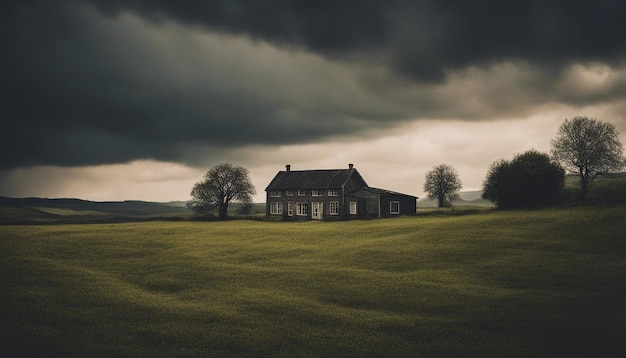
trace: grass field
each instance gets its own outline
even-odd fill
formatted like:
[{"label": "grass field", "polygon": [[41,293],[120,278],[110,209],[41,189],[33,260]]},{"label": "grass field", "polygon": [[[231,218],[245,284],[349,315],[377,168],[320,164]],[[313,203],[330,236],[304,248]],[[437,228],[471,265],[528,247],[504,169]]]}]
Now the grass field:
[{"label": "grass field", "polygon": [[625,206],[606,208],[577,207],[531,211],[474,210],[463,215],[444,215],[434,211],[414,217],[370,221],[279,223],[256,221],[200,222],[154,222],[86,225],[0,226],[0,276],[1,292],[0,351],[9,356],[134,356],[157,357],[182,356],[317,356],[562,357],[622,357],[626,355],[626,223]]}]

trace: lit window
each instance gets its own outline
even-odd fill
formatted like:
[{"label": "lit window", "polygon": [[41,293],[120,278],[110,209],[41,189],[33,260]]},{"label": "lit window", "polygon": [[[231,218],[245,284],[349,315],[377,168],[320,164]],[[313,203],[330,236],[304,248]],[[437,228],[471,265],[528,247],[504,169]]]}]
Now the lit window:
[{"label": "lit window", "polygon": [[339,202],[330,202],[329,211],[330,209],[329,214],[332,215],[338,215],[339,211]]},{"label": "lit window", "polygon": [[270,197],[281,197],[281,192],[279,191],[271,191],[270,193]]},{"label": "lit window", "polygon": [[329,189],[328,192],[328,196],[336,196],[334,197],[338,196],[338,191],[335,189]]},{"label": "lit window", "polygon": [[293,216],[294,214],[293,208],[293,204],[294,203],[290,202],[288,204],[288,216]]},{"label": "lit window", "polygon": [[277,215],[279,215],[283,213],[282,207],[282,203],[280,202],[274,202],[270,204],[270,214]]},{"label": "lit window", "polygon": [[312,190],[312,196],[323,196],[323,190]]},{"label": "lit window", "polygon": [[400,210],[399,201],[391,201],[390,204],[390,214],[399,214],[400,212]]},{"label": "lit window", "polygon": [[304,216],[308,215],[308,203],[304,202],[305,203],[297,203],[297,215]]},{"label": "lit window", "polygon": [[304,190],[298,190],[298,196],[306,196],[306,191]]},{"label": "lit window", "polygon": [[356,215],[357,213],[357,202],[350,202],[350,214],[352,215]]}]

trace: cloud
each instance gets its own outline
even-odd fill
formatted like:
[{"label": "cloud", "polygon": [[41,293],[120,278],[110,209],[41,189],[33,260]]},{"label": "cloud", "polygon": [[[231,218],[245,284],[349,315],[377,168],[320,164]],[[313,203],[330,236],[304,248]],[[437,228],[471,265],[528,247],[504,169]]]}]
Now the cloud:
[{"label": "cloud", "polygon": [[395,71],[422,80],[444,80],[446,69],[459,69],[475,64],[490,64],[504,60],[519,60],[542,64],[555,68],[577,61],[592,61],[609,59],[619,62],[624,54],[620,24],[626,5],[607,0],[593,2],[554,0],[537,2],[519,1],[497,2],[467,2],[430,0],[410,1],[402,0],[378,1],[338,1],[295,2],[279,0],[194,3],[162,1],[134,2],[115,0],[94,0],[100,9],[111,16],[130,11],[156,23],[171,20],[184,24],[197,25],[213,31],[235,34],[241,34],[279,46],[306,50],[332,57],[381,60]]},{"label": "cloud", "polygon": [[[289,52],[245,39],[200,32],[171,23],[155,27],[132,15],[123,15],[116,18],[103,18],[84,5],[67,14],[49,8],[50,17],[60,22],[66,19],[82,32],[82,36],[62,30],[57,35],[43,25],[13,41],[17,50],[5,59],[4,67],[21,69],[6,75],[5,112],[3,148],[11,149],[0,154],[2,168],[43,164],[78,165],[122,162],[145,158],[194,162],[195,154],[186,152],[189,146],[204,146],[208,149],[243,145],[300,142],[353,131],[362,127],[385,126],[388,117],[392,121],[403,115],[403,111],[378,99],[374,94],[360,87],[351,68],[325,60],[313,54]],[[50,37],[59,37],[56,45],[44,45],[43,31],[51,31]],[[23,64],[22,60],[36,58],[37,62]]]},{"label": "cloud", "polygon": [[612,2],[558,2],[454,3],[435,1],[343,2],[320,1],[306,7],[303,2],[263,1],[198,2],[69,0],[52,3],[41,1],[13,3],[0,16],[0,40],[4,48],[0,61],[2,67],[0,141],[0,169],[46,166],[60,167],[110,165],[147,160],[201,167],[238,158],[258,148],[293,148],[337,141],[360,142],[379,139],[416,121],[495,121],[536,116],[554,108],[605,108],[606,120],[621,124],[624,93],[623,47],[617,29],[621,6]]}]

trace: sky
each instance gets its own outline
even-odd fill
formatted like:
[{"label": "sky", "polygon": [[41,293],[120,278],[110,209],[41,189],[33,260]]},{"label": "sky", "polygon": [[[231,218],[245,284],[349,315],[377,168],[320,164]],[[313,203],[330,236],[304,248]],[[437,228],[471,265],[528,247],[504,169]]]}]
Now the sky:
[{"label": "sky", "polygon": [[490,163],[533,149],[549,153],[551,140],[566,117],[586,116],[614,124],[626,145],[626,52],[624,43],[626,2],[602,0],[485,1],[397,0],[237,1],[98,0],[12,1],[0,12],[0,196],[21,197],[76,198],[99,201],[136,200],[159,201],[189,200],[191,189],[212,166],[226,162],[246,167],[256,188],[255,202],[265,201],[264,190],[276,173],[290,163],[293,170],[346,168],[352,162],[369,185],[424,197],[423,186],[425,174],[439,164],[449,164],[458,172],[464,191],[480,189]]}]

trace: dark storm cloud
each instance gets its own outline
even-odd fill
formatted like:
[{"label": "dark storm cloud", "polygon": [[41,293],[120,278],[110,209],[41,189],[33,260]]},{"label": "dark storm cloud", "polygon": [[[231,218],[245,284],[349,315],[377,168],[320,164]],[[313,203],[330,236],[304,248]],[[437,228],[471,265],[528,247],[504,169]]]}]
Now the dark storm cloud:
[{"label": "dark storm cloud", "polygon": [[[0,96],[0,169],[34,165],[80,165],[124,162],[136,159],[156,159],[196,163],[204,153],[189,153],[188,148],[207,146],[217,149],[252,144],[304,143],[333,135],[350,134],[365,127],[382,128],[393,122],[426,114],[436,118],[445,104],[419,86],[444,85],[450,71],[506,61],[521,61],[548,74],[574,62],[596,61],[613,65],[624,55],[620,27],[624,5],[613,2],[408,1],[67,1],[24,1],[5,6],[0,16],[1,71]],[[210,34],[216,32],[226,37],[195,38],[195,33]],[[545,88],[541,79],[534,78],[532,88]],[[229,35],[244,35],[257,43],[249,43]],[[351,65],[365,67],[358,75],[351,73]],[[280,54],[267,43],[292,51]],[[381,70],[384,75],[364,74],[370,70]],[[329,62],[314,57],[317,53]]]},{"label": "dark storm cloud", "polygon": [[171,19],[184,23],[201,25],[207,28],[232,33],[243,34],[279,45],[299,47],[330,56],[353,56],[377,59],[383,58],[393,70],[420,80],[444,80],[444,70],[509,59],[520,59],[556,68],[573,61],[619,61],[624,54],[623,35],[623,16],[626,12],[626,3],[612,0],[590,1],[576,0],[461,1],[421,0],[341,1],[327,0],[305,1],[276,0],[260,1],[160,1],[92,0],[105,12],[111,15],[124,11],[131,11],[156,21]]},{"label": "dark storm cloud", "polygon": [[[74,165],[122,162],[140,158],[155,158],[163,160],[193,160],[195,153],[185,153],[185,148],[203,144],[214,147],[297,142],[348,131],[355,125],[350,119],[363,119],[376,114],[376,110],[367,111],[356,103],[351,105],[333,104],[334,98],[312,98],[316,94],[306,89],[302,99],[294,97],[301,88],[272,88],[275,79],[257,78],[253,70],[245,73],[249,65],[236,57],[250,57],[256,49],[245,48],[239,43],[230,44],[233,55],[195,53],[197,45],[208,45],[208,52],[220,52],[221,48],[212,48],[218,41],[184,43],[186,34],[164,39],[162,33],[153,34],[131,21],[113,24],[98,18],[94,12],[75,4],[48,4],[41,2],[13,8],[11,13],[4,16],[2,42],[7,50],[0,60],[3,69],[2,94],[2,150],[0,156],[0,166],[4,168],[43,164]],[[310,87],[311,83],[300,83],[301,87]]]}]

